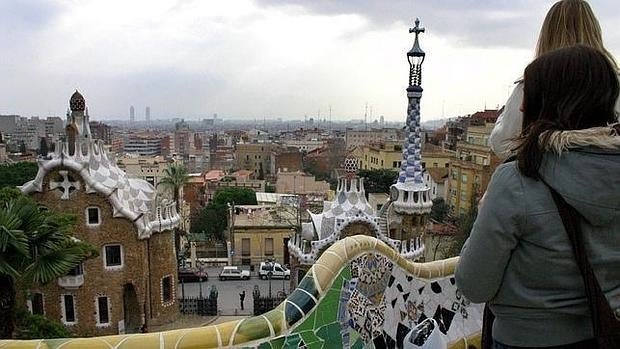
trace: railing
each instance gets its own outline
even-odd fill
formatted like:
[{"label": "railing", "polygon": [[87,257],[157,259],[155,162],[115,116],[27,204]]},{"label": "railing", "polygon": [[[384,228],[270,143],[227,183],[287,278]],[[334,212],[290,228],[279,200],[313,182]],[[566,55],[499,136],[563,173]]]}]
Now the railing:
[{"label": "railing", "polygon": [[416,263],[408,261],[382,241],[368,236],[352,236],[336,242],[324,252],[288,297],[273,310],[261,315],[210,326],[144,334],[136,334],[89,338],[76,338],[60,340],[0,341],[2,349],[15,348],[49,349],[60,346],[68,348],[86,347],[91,348],[176,348],[180,349],[197,348],[245,347],[273,347],[285,342],[300,343],[312,339],[318,343],[325,343],[324,348],[330,348],[329,343],[337,343],[363,347],[382,338],[402,343],[403,331],[408,332],[425,318],[435,318],[450,348],[480,348],[481,307],[469,303],[456,288],[453,276],[459,257],[427,263]]}]

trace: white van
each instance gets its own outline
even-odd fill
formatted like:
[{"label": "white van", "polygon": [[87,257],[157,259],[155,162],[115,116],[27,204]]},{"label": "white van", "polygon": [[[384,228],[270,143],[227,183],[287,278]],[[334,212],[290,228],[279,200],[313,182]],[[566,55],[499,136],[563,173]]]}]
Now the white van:
[{"label": "white van", "polygon": [[269,278],[269,272],[272,272],[271,278],[279,278],[290,279],[290,270],[278,263],[274,262],[261,262],[259,268],[258,273],[260,278],[264,280]]}]

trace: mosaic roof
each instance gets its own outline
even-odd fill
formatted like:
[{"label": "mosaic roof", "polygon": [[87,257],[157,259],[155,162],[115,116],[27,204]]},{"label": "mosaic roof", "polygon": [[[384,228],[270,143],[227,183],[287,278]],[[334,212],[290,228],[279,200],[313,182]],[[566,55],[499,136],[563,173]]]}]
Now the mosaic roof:
[{"label": "mosaic roof", "polygon": [[69,140],[58,143],[54,152],[38,161],[39,169],[35,179],[24,184],[20,189],[27,194],[43,191],[44,180],[47,175],[54,170],[58,170],[63,180],[57,181],[50,179],[49,190],[58,190],[62,192],[61,200],[69,200],[73,189],[81,189],[81,183],[70,176],[68,170],[78,174],[83,182],[87,193],[100,193],[107,197],[113,208],[113,217],[123,217],[133,221],[138,230],[139,238],[148,238],[154,232],[172,229],[180,224],[180,217],[173,202],[166,202],[158,205],[157,193],[154,187],[146,181],[141,179],[128,177],[125,172],[118,167],[115,158],[105,150],[103,143],[90,137],[89,116],[80,103],[84,102],[82,95],[76,91],[71,97],[70,104],[72,112],[66,116],[68,124],[78,132],[72,145]]}]

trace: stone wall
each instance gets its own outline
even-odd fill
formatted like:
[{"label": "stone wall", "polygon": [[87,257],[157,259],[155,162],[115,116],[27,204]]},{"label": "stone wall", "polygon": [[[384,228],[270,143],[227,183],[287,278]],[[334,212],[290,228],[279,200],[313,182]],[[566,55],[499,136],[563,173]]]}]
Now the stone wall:
[{"label": "stone wall", "polygon": [[[115,334],[119,332],[119,321],[125,321],[124,303],[128,303],[128,308],[133,310],[127,314],[128,323],[124,323],[128,330],[138,330],[153,303],[153,323],[173,321],[178,315],[178,306],[162,306],[160,299],[160,280],[163,275],[172,275],[176,287],[176,266],[173,239],[171,232],[155,233],[150,240],[139,240],[134,223],[124,218],[114,218],[112,207],[104,195],[97,193],[88,194],[83,190],[84,184],[76,173],[69,172],[74,179],[80,182],[82,189],[71,192],[69,200],[61,200],[59,190],[49,190],[49,179],[55,180],[59,175],[56,170],[49,173],[43,183],[43,193],[33,193],[31,197],[44,206],[57,212],[76,214],[77,220],[73,237],[91,244],[97,249],[100,255],[83,263],[83,285],[72,289],[60,287],[56,280],[33,290],[43,293],[45,314],[49,318],[63,322],[61,295],[75,295],[76,323],[67,326],[75,335],[84,336]],[[108,244],[122,244],[122,266],[114,269],[104,267],[104,246]],[[109,297],[109,325],[97,325],[97,299],[100,295]],[[100,210],[100,225],[92,227],[86,224],[86,207],[97,206]],[[152,299],[148,296],[149,274],[151,275]],[[133,293],[131,289],[135,290],[135,295],[124,300],[123,293]],[[147,250],[150,246],[151,251],[150,264]]]}]

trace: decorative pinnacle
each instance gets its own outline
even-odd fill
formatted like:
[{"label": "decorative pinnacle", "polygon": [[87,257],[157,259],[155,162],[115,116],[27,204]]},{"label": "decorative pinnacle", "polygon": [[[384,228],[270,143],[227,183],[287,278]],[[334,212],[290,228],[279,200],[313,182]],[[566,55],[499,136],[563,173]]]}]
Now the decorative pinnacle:
[{"label": "decorative pinnacle", "polygon": [[423,57],[425,56],[425,52],[420,48],[419,41],[419,34],[424,33],[426,28],[420,27],[420,22],[419,18],[416,18],[415,23],[415,27],[411,28],[409,28],[409,33],[415,33],[415,37],[414,44],[412,48],[407,54],[407,56],[414,57]]},{"label": "decorative pinnacle", "polygon": [[409,29],[409,33],[415,33],[417,38],[420,33],[424,33],[425,32],[425,28],[419,26],[420,22],[419,18],[416,18],[415,23],[415,27]]},{"label": "decorative pinnacle", "polygon": [[407,58],[409,62],[410,68],[409,82],[409,86],[421,86],[422,82],[422,64],[425,58],[425,52],[420,48],[419,41],[419,34],[424,33],[426,28],[420,27],[420,22],[419,18],[416,18],[415,23],[415,27],[409,29],[409,33],[415,33],[415,38],[413,46],[407,53]]}]

